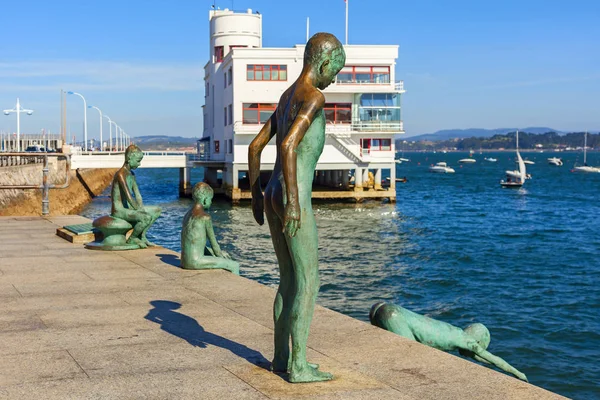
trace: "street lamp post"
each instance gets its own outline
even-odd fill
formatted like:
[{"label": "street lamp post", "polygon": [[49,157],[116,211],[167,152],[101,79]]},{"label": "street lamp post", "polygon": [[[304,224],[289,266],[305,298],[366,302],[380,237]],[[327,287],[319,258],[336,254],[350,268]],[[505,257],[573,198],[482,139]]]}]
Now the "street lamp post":
[{"label": "street lamp post", "polygon": [[76,92],[69,91],[67,94],[74,95],[76,95],[82,98],[84,105],[84,150],[88,152],[87,133],[87,104],[85,99],[84,96]]},{"label": "street lamp post", "polygon": [[105,119],[106,117],[109,123],[109,152],[112,152],[112,126],[113,122],[108,115],[104,115]]},{"label": "street lamp post", "polygon": [[102,127],[103,120],[103,116],[102,112],[98,107],[94,106],[88,106],[88,108],[92,108],[97,110],[99,112],[100,116],[100,151],[103,151],[103,125]]},{"label": "street lamp post", "polygon": [[4,110],[3,111],[5,115],[9,115],[11,113],[16,113],[17,115],[17,152],[21,152],[20,137],[20,115],[23,111],[27,113],[27,115],[31,115],[35,111],[27,109],[23,109],[20,104],[19,98],[17,98],[17,101],[16,106],[14,109],[10,109]]}]

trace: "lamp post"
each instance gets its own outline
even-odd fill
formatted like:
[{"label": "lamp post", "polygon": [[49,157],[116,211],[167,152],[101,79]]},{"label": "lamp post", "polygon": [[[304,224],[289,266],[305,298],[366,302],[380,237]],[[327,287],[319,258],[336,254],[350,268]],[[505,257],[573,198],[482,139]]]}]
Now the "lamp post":
[{"label": "lamp post", "polygon": [[88,106],[88,108],[91,108],[95,109],[99,112],[100,116],[100,151],[103,151],[103,125],[102,127],[103,119],[102,121],[103,117],[102,111],[97,107],[95,106]]},{"label": "lamp post", "polygon": [[35,111],[27,109],[23,109],[20,104],[19,98],[17,98],[17,101],[16,106],[14,109],[10,109],[4,110],[3,111],[5,115],[9,115],[11,113],[16,113],[17,115],[17,152],[21,152],[20,137],[20,115],[23,111],[27,113],[27,115],[31,115]]},{"label": "lamp post", "polygon": [[87,104],[85,99],[84,96],[76,92],[69,91],[67,94],[74,95],[76,95],[82,98],[84,105],[84,150],[88,152],[87,133]]},{"label": "lamp post", "polygon": [[109,116],[105,115],[104,116],[105,119],[106,117],[109,123],[109,152],[112,152],[112,126],[113,122],[110,118]]}]

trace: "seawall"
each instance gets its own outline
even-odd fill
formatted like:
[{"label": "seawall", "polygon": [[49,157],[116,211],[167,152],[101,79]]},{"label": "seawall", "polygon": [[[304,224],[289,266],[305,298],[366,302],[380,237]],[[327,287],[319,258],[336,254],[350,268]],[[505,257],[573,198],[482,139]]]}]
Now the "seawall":
[{"label": "seawall", "polygon": [[[84,169],[70,171],[70,185],[65,189],[50,189],[49,194],[50,215],[64,215],[77,213],[96,196],[102,193],[110,184],[116,169]],[[0,216],[41,216],[42,200],[41,189],[1,189],[0,194]],[[42,164],[0,167],[0,185],[22,185],[29,184],[42,185]],[[61,185],[65,180],[65,161],[61,160],[50,164],[50,177],[48,181],[52,184]]]}]

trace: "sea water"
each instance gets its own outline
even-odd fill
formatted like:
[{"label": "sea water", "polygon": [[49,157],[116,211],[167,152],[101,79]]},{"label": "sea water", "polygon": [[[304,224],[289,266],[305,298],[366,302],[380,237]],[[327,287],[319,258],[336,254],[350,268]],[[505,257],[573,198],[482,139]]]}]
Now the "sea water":
[{"label": "sea water", "polygon": [[[318,302],[322,305],[367,322],[370,305],[378,301],[390,301],[414,311],[462,327],[474,322],[484,323],[490,330],[492,339],[489,349],[527,375],[531,383],[570,397],[581,399],[600,398],[600,174],[578,174],[570,172],[575,162],[582,163],[582,155],[575,153],[523,153],[523,157],[536,163],[526,167],[532,178],[520,189],[501,188],[499,182],[505,178],[504,171],[516,169],[515,152],[475,153],[475,164],[458,164],[468,153],[404,153],[411,161],[396,165],[396,176],[408,178],[406,183],[397,183],[397,202],[393,204],[377,201],[361,203],[315,203],[313,207],[318,224],[321,285]],[[215,201],[211,210],[218,240],[224,250],[241,263],[241,275],[274,287],[278,282],[277,264],[267,226],[258,226],[253,219],[249,203],[234,207],[223,201]],[[145,204],[162,206],[164,212],[149,233],[152,241],[179,252],[181,219],[191,205],[191,200],[178,198],[178,169],[137,169],[136,175]],[[81,214],[92,218],[109,213],[109,191],[92,202]],[[437,174],[427,171],[430,165],[443,160],[456,170],[455,174]],[[557,167],[547,164],[547,157],[562,156],[565,166]],[[588,164],[600,166],[600,153],[589,153]],[[193,183],[203,179],[199,168],[192,173]],[[484,157],[498,158],[496,163],[484,161]]]}]

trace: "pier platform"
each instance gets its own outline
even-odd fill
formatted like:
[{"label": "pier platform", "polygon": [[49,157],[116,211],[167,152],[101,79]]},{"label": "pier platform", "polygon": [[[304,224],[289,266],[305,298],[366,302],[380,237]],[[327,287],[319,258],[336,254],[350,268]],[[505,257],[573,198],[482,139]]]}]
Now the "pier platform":
[{"label": "pier platform", "polygon": [[117,252],[91,251],[55,236],[57,228],[89,221],[75,217],[0,217],[0,399],[487,399],[556,399],[560,396],[493,370],[406,339],[323,307],[317,307],[309,340],[309,359],[336,376],[335,381],[312,384],[290,384],[284,378],[267,371],[273,344],[272,306],[274,289],[224,271],[188,271],[178,268],[180,254],[160,247],[144,250]]}]

